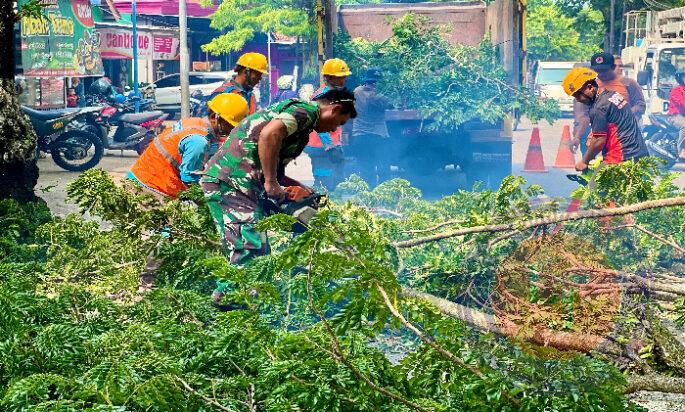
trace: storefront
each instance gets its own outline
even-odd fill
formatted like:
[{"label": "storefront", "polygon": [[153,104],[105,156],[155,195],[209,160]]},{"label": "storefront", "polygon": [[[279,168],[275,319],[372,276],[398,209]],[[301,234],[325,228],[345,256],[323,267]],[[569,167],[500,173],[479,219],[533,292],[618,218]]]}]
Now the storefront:
[{"label": "storefront", "polygon": [[[167,28],[139,25],[137,30],[138,60],[138,78],[140,83],[150,83],[170,72],[176,72],[178,68],[178,63],[180,48],[178,30],[174,28]],[[133,43],[132,28],[128,25],[109,23],[97,23],[97,30],[101,39],[100,51],[103,61],[105,73],[116,87],[122,88],[133,85],[132,61],[133,57]]]},{"label": "storefront", "polygon": [[[22,103],[36,108],[55,108],[64,107],[67,102],[67,85],[79,83],[75,78],[84,78],[103,75],[103,67],[100,55],[100,35],[96,32],[90,0],[43,0],[45,18],[39,18],[24,16],[20,23],[21,59],[23,74],[18,79]],[[21,6],[29,0],[19,0]]]}]

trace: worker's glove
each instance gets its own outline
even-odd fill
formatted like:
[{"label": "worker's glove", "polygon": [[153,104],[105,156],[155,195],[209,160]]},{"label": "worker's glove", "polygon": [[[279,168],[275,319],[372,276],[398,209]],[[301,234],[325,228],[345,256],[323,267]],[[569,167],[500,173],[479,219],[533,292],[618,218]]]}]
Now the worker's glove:
[{"label": "worker's glove", "polygon": [[288,195],[288,199],[291,201],[297,202],[301,201],[311,195],[313,193],[307,189],[300,186],[289,186],[284,189]]},{"label": "worker's glove", "polygon": [[337,164],[343,163],[344,159],[344,154],[341,146],[337,145],[328,145],[325,150],[327,155],[329,159],[332,163]]}]

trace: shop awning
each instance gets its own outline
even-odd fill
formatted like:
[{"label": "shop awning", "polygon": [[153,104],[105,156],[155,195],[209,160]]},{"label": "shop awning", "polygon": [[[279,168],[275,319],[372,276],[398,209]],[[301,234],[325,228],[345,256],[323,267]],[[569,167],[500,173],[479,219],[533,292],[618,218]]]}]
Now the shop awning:
[{"label": "shop awning", "polygon": [[[138,14],[153,15],[178,16],[178,0],[136,0],[136,9]],[[201,18],[210,16],[216,9],[216,5],[206,8],[201,6],[201,0],[186,0],[188,18],[189,17]],[[131,0],[114,0],[114,4],[120,13],[131,13]]]}]

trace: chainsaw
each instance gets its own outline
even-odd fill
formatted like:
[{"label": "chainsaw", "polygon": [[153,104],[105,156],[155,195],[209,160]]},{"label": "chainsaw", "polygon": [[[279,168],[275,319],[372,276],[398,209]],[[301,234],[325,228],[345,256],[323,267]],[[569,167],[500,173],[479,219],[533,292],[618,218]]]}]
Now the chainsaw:
[{"label": "chainsaw", "polygon": [[320,194],[315,193],[297,200],[291,200],[279,201],[263,195],[262,200],[263,209],[266,216],[282,213],[292,216],[298,221],[293,224],[292,230],[295,234],[304,233],[308,228],[307,226],[309,222],[316,214],[319,209],[327,204],[327,196]]}]

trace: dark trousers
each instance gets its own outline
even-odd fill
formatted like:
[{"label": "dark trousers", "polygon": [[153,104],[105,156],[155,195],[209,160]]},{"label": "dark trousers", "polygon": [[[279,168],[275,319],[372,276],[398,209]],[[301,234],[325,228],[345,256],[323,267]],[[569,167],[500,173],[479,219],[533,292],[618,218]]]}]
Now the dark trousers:
[{"label": "dark trousers", "polygon": [[363,135],[352,135],[346,153],[355,160],[351,162],[345,173],[348,176],[353,173],[357,174],[368,183],[369,188],[373,188],[379,183],[388,179],[389,175],[389,156],[387,144],[388,139],[379,135],[373,134],[367,134]]}]

